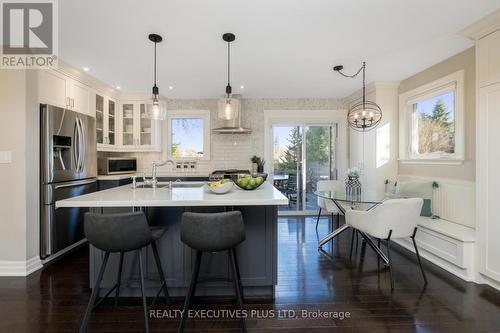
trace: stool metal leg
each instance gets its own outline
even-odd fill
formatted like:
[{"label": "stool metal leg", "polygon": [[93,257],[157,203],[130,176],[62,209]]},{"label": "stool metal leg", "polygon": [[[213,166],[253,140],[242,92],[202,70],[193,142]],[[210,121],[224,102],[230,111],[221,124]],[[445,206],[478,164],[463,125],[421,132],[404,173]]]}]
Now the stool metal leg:
[{"label": "stool metal leg", "polygon": [[392,234],[392,230],[390,230],[388,237],[386,240],[387,242],[387,250],[388,264],[390,277],[391,291],[394,289],[394,281],[392,269],[392,264],[390,248],[390,239]]},{"label": "stool metal leg", "polygon": [[234,258],[235,265],[237,277],[237,280],[239,284],[240,291],[242,303],[244,303],[244,298],[243,289],[242,285],[240,272],[238,262],[235,248],[232,248],[230,251],[230,256],[231,254]]},{"label": "stool metal leg", "polygon": [[181,321],[178,331],[180,333],[184,332],[186,320],[188,314],[188,310],[191,304],[193,296],[194,296],[200,267],[201,263],[202,253],[201,251],[197,251],[196,255],[195,264],[193,270],[192,276],[188,292],[186,296],[182,314]]},{"label": "stool metal leg", "polygon": [[152,241],[151,245],[156,263],[157,269],[160,277],[161,283],[161,287],[164,292],[166,305],[167,304],[169,303],[169,295],[166,280],[163,269],[162,268],[161,262],[156,244],[156,242]]},{"label": "stool metal leg", "polygon": [[119,295],[121,283],[121,277],[123,265],[123,261],[124,253],[122,252],[120,252],[120,258],[118,272],[117,280],[117,284],[115,296],[115,307],[117,307],[119,299]]},{"label": "stool metal leg", "polygon": [[[231,262],[231,266],[234,285],[237,300],[237,304],[240,310],[243,310],[242,294],[242,290],[240,288],[240,284],[238,283],[238,279],[236,265],[236,259],[234,251],[234,248],[228,251]],[[247,332],[245,320],[242,315],[240,320],[242,328],[242,331],[245,333]]]},{"label": "stool metal leg", "polygon": [[318,228],[318,224],[319,222],[322,209],[320,207],[318,214],[316,224],[316,229]]},{"label": "stool metal leg", "polygon": [[86,333],[88,325],[94,305],[98,295],[100,286],[105,270],[108,260],[110,253],[106,251],[103,262],[94,285],[88,305],[80,328],[80,333]]},{"label": "stool metal leg", "polygon": [[142,253],[141,249],[137,250],[137,251],[139,266],[140,280],[141,290],[143,305],[145,332],[149,333],[148,308],[145,293],[144,280],[144,276],[142,260]]}]

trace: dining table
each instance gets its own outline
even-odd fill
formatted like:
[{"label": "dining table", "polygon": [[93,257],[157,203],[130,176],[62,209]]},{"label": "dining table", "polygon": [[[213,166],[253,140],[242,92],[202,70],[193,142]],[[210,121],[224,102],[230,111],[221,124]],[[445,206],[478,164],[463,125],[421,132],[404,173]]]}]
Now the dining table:
[{"label": "dining table", "polygon": [[[346,191],[332,190],[318,190],[313,192],[316,196],[325,200],[331,200],[336,205],[343,215],[349,210],[356,210],[369,211],[375,208],[388,198],[375,192],[363,192],[360,194],[350,194]],[[344,232],[352,228],[346,223],[334,230],[318,241],[318,249],[323,252],[322,247]],[[387,257],[369,236],[358,230],[353,230],[353,236],[355,232],[359,233],[365,242],[382,258],[383,262],[387,265],[389,261]]]}]

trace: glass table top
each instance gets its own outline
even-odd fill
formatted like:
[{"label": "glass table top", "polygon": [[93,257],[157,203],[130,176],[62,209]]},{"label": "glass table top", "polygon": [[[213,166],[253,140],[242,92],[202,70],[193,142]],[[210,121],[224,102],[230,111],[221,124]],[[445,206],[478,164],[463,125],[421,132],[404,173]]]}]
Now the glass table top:
[{"label": "glass table top", "polygon": [[386,199],[385,196],[370,192],[362,192],[361,195],[348,195],[345,191],[329,190],[318,190],[313,193],[321,198],[333,200],[344,212],[349,209],[360,210],[369,210],[381,203]]}]

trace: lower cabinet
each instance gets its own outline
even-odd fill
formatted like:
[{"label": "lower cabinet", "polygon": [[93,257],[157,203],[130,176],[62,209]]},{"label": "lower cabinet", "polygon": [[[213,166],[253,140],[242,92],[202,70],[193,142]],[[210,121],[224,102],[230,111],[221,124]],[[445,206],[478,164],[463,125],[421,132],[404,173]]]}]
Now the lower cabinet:
[{"label": "lower cabinet", "polygon": [[[237,247],[237,253],[242,281],[246,295],[272,297],[277,280],[277,206],[242,206],[240,207],[179,207],[149,208],[145,209],[150,225],[159,225],[168,227],[167,232],[157,244],[165,273],[170,294],[174,296],[185,295],[185,289],[189,284],[196,253],[180,241],[180,224],[182,214],[187,211],[200,212],[218,212],[230,210],[238,210],[242,212],[245,223],[246,240]],[[227,281],[219,282],[222,279],[231,279],[231,274],[227,252],[204,253],[200,270],[199,280],[215,279],[219,281],[204,283],[197,286],[197,295],[233,295],[233,285]],[[121,295],[140,295],[138,280],[138,264],[136,254],[130,253],[125,256],[122,278],[124,289]],[[156,295],[159,278],[151,248],[142,252],[145,258],[147,293],[151,296]],[[111,254],[103,282],[102,288],[112,287],[116,282],[119,254]],[[91,287],[105,254],[91,246],[90,252],[91,262]]]}]

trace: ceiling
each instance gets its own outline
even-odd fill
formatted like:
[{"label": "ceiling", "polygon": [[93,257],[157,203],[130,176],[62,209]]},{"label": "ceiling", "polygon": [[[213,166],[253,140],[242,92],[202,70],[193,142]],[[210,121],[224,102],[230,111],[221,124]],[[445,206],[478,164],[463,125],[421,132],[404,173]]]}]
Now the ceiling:
[{"label": "ceiling", "polygon": [[216,98],[223,95],[226,82],[226,45],[220,36],[225,32],[233,32],[237,36],[232,48],[232,78],[233,92],[248,98],[340,98],[345,97],[360,87],[361,79],[349,79],[341,77],[331,69],[333,65],[344,64],[346,73],[355,73],[364,59],[367,63],[367,81],[396,81],[404,79],[471,46],[471,41],[457,35],[458,31],[500,7],[500,0],[244,0],[67,0],[59,2],[59,54],[61,59],[79,68],[88,67],[90,74],[113,86],[118,86],[127,91],[147,91],[151,89],[153,72],[153,45],[146,37],[152,32],[161,34],[165,39],[158,47],[158,81],[161,94],[171,98]]}]

